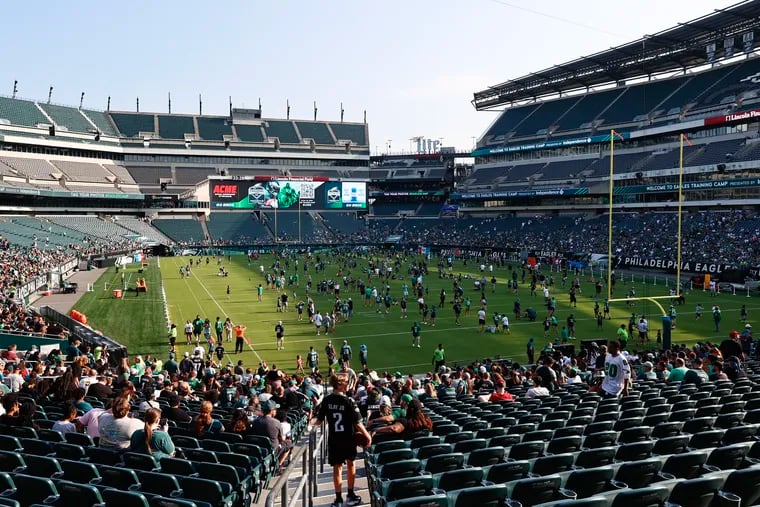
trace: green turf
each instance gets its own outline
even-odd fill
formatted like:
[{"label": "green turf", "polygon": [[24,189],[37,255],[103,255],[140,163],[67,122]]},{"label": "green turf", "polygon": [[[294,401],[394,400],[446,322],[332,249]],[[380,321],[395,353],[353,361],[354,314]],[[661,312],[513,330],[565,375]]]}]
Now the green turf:
[{"label": "green turf", "polygon": [[[380,370],[399,370],[419,373],[430,369],[433,348],[440,342],[444,344],[449,364],[499,355],[525,361],[525,344],[530,336],[535,336],[538,350],[546,343],[541,322],[546,313],[541,293],[530,297],[528,283],[520,285],[519,294],[523,309],[532,306],[538,311],[538,321],[515,320],[511,312],[515,297],[504,284],[512,268],[496,269],[498,284],[494,294],[488,286],[488,324],[494,311],[510,315],[511,335],[482,333],[477,330],[477,303],[480,294],[474,291],[472,280],[463,280],[463,287],[473,302],[471,315],[462,318],[462,327],[455,326],[450,303],[453,298],[452,281],[438,279],[435,267],[437,261],[432,261],[433,272],[424,279],[429,288],[428,304],[437,304],[440,288],[447,289],[447,305],[438,315],[437,327],[422,326],[422,349],[412,348],[410,326],[418,317],[416,301],[409,304],[409,319],[400,320],[398,307],[393,307],[388,315],[363,307],[361,295],[343,290],[341,295],[352,297],[355,303],[353,320],[338,325],[334,336],[316,336],[313,325],[297,321],[293,291],[302,300],[305,296],[305,277],[301,277],[301,287],[289,287],[291,310],[285,314],[276,312],[276,290],[265,290],[263,302],[257,302],[255,287],[264,281],[258,266],[271,267],[273,259],[267,256],[249,266],[244,256],[233,256],[231,265],[225,257],[224,264],[230,271],[230,277],[218,277],[215,259],[194,269],[190,278],[180,279],[179,266],[189,261],[189,257],[160,258],[160,271],[154,259],[145,275],[151,292],[136,297],[130,292],[122,301],[111,298],[111,288],[118,279],[111,267],[96,285],[96,291],[83,297],[77,308],[86,313],[92,326],[105,332],[128,347],[131,353],[166,354],[168,347],[165,315],[160,295],[160,282],[163,278],[171,319],[179,326],[179,352],[187,351],[182,332],[183,323],[199,314],[214,321],[217,316],[245,325],[254,350],[247,349],[240,357],[230,354],[225,358],[235,361],[242,358],[247,366],[256,366],[261,358],[287,371],[294,371],[296,354],[304,355],[312,344],[320,354],[320,365],[325,369],[324,346],[330,337],[338,349],[343,339],[348,339],[357,357],[360,343],[368,344],[370,367]],[[758,310],[757,299],[723,294],[714,299],[700,290],[686,294],[686,305],[677,307],[679,315],[673,337],[674,343],[692,343],[698,340],[722,340],[731,329],[740,329],[739,308],[743,303],[748,306],[750,321]],[[648,315],[652,338],[662,323],[656,307],[652,302],[638,302],[633,308],[619,302],[612,305],[612,320],[606,321],[599,332],[593,317],[593,285],[583,276],[583,294],[578,296],[578,307],[570,310],[567,290],[560,287],[560,276],[554,272],[557,287],[551,292],[558,300],[557,314],[561,325],[571,311],[577,316],[577,338],[602,340],[614,337],[618,325],[627,322],[632,311]],[[645,285],[637,275],[634,285],[638,296],[667,295],[663,274],[659,275],[656,286],[651,272]],[[286,332],[285,351],[276,351],[273,328],[280,318],[284,323]],[[456,261],[453,273],[480,277],[476,263]],[[710,309],[718,301],[723,311],[721,333],[714,332]],[[329,307],[333,296],[320,296],[311,291],[317,307],[323,310]],[[332,257],[324,277],[336,277],[339,260]],[[390,281],[392,295],[400,297],[403,279]],[[694,321],[694,307],[698,301],[706,308],[701,321]],[[632,286],[629,273],[624,284],[619,282],[617,294],[621,296]],[[311,270],[315,283],[324,276]],[[368,264],[362,258],[355,273]],[[229,302],[226,293],[228,283],[232,289]],[[234,344],[226,344],[228,353],[234,350]],[[134,278],[134,266],[127,271]],[[110,290],[102,291],[107,280]]]},{"label": "green turf", "polygon": [[[130,353],[141,354],[162,352],[166,334],[166,320],[163,301],[161,294],[161,273],[157,266],[154,259],[142,273],[138,273],[139,266],[134,264],[119,269],[118,274],[112,266],[99,279],[94,286],[94,291],[85,293],[74,307],[87,316],[89,325],[127,346]],[[138,297],[134,291],[127,291],[122,299],[113,298],[113,290],[121,288],[125,282],[129,288],[133,288],[137,277],[146,278],[148,293],[140,293]]]}]

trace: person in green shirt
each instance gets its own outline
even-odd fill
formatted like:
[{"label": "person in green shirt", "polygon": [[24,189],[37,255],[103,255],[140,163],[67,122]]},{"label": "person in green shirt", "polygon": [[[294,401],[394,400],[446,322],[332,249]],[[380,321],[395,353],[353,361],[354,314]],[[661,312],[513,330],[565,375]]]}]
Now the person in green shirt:
[{"label": "person in green shirt", "polygon": [[563,343],[567,343],[569,339],[569,332],[565,326],[562,326],[560,333],[561,341]]},{"label": "person in green shirt", "polygon": [[620,343],[621,343],[621,347],[625,347],[625,343],[626,345],[629,337],[625,324],[621,324],[617,331],[617,338]]},{"label": "person in green shirt", "polygon": [[145,412],[144,419],[145,423],[143,429],[138,429],[131,435],[130,440],[129,451],[138,453],[152,455],[157,462],[160,462],[161,458],[174,456],[175,452],[175,447],[168,433],[158,429],[159,423],[161,416],[161,410],[154,408],[150,408]]},{"label": "person in green shirt", "polygon": [[221,343],[222,342],[224,327],[224,322],[222,321],[221,320],[219,316],[216,317],[215,325],[215,329],[217,341],[217,343]]},{"label": "person in green shirt", "polygon": [[686,368],[684,359],[679,357],[680,358],[676,358],[674,363],[675,367],[670,371],[668,378],[668,382],[679,382],[683,381],[685,375],[689,368]]},{"label": "person in green shirt", "polygon": [[445,365],[445,352],[442,343],[439,343],[437,348],[433,351],[433,363],[435,371],[439,371],[441,367]]},{"label": "person in green shirt", "polygon": [[421,348],[420,343],[421,338],[420,334],[421,332],[421,328],[419,324],[415,321],[411,327],[412,337],[412,347]]},{"label": "person in green shirt", "polygon": [[196,347],[200,342],[200,337],[202,333],[204,325],[204,321],[200,317],[200,315],[196,315],[196,318],[192,321],[193,329],[193,335],[196,342]]}]

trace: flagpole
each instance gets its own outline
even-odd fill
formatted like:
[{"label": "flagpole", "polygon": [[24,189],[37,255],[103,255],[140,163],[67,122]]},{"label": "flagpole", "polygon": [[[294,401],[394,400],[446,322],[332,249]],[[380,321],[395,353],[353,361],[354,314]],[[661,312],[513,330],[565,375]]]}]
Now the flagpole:
[{"label": "flagpole", "polygon": [[612,274],[612,255],[613,221],[613,185],[614,163],[614,136],[615,132],[612,128],[610,131],[610,161],[609,184],[609,206],[608,229],[608,254],[607,265],[608,269],[607,278],[607,299],[611,300]]},{"label": "flagpole", "polygon": [[683,193],[684,142],[685,136],[682,132],[680,136],[679,159],[679,175],[678,198],[678,216],[677,239],[677,282],[676,293],[680,298],[681,274],[681,253],[682,231],[682,215]]}]

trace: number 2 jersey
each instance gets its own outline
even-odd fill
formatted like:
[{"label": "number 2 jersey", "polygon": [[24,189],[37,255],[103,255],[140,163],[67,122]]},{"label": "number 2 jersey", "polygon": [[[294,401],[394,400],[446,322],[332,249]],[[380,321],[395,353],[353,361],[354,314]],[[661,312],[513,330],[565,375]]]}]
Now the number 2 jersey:
[{"label": "number 2 jersey", "polygon": [[353,399],[339,393],[331,393],[324,398],[320,406],[317,417],[321,421],[325,421],[329,428],[329,436],[335,443],[340,442],[343,437],[348,438],[352,437],[354,432],[354,426],[362,421],[361,413],[357,404]]}]

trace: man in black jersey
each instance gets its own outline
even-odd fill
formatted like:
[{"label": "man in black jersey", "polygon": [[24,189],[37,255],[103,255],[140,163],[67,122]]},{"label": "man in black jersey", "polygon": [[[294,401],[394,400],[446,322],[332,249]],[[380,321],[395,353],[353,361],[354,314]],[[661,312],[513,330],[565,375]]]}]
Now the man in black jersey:
[{"label": "man in black jersey", "polygon": [[323,399],[316,417],[312,420],[312,424],[320,424],[324,421],[328,428],[328,461],[333,468],[333,481],[336,494],[336,498],[331,507],[343,507],[342,490],[342,474],[343,462],[347,463],[347,472],[348,492],[346,502],[346,506],[355,506],[362,503],[361,498],[355,494],[354,489],[356,471],[354,462],[357,454],[354,433],[358,432],[363,434],[367,443],[371,443],[371,437],[362,423],[362,418],[358,407],[354,400],[345,395],[349,381],[348,375],[341,373],[331,376],[333,391]]}]

